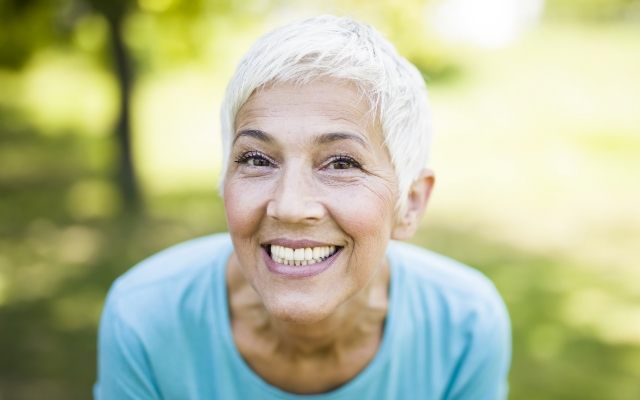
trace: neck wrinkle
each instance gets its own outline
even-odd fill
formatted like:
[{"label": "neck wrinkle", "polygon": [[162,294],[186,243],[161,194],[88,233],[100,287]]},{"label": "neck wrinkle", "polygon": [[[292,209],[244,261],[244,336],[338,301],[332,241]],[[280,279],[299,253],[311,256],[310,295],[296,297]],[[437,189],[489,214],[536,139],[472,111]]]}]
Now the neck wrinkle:
[{"label": "neck wrinkle", "polygon": [[[338,361],[346,349],[357,346],[366,340],[374,340],[381,341],[387,311],[390,275],[388,262],[386,260],[380,271],[373,276],[369,285],[351,299],[339,307],[336,313],[325,319],[311,324],[300,324],[279,320],[271,316],[262,303],[258,294],[244,278],[228,271],[228,290],[230,314],[232,321],[236,318],[245,320],[245,326],[267,344],[272,351],[282,355],[286,355],[293,360],[334,357]],[[237,301],[238,297],[231,294],[242,294],[243,300]]]}]

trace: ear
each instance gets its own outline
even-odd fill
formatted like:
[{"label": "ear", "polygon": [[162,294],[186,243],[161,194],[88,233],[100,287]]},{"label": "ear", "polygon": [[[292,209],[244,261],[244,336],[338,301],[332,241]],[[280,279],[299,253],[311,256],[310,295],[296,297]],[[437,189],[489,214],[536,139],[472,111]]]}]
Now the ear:
[{"label": "ear", "polygon": [[391,238],[398,240],[406,240],[411,238],[415,233],[418,227],[424,212],[435,182],[435,177],[432,170],[426,169],[421,172],[419,177],[413,183],[407,196],[407,206],[402,215],[398,216],[396,223],[392,230]]}]

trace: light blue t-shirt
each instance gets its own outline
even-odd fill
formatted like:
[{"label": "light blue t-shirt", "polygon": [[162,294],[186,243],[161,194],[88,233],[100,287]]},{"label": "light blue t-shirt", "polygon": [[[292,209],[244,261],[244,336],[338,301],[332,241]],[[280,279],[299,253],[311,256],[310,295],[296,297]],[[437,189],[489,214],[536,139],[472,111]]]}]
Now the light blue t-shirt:
[{"label": "light blue t-shirt", "polygon": [[295,395],[270,385],[254,372],[243,359],[234,344],[230,325],[224,268],[233,249],[229,236],[221,234],[192,240],[163,251],[138,264],[115,282],[107,298],[100,325],[99,342],[98,380],[94,388],[94,396],[101,400],[150,399],[243,399],[402,399],[493,400],[506,398],[508,372],[511,353],[510,324],[505,306],[492,283],[479,272],[445,257],[408,244],[391,242],[387,251],[391,272],[388,313],[380,348],[369,364],[353,379],[335,390],[319,395]]}]

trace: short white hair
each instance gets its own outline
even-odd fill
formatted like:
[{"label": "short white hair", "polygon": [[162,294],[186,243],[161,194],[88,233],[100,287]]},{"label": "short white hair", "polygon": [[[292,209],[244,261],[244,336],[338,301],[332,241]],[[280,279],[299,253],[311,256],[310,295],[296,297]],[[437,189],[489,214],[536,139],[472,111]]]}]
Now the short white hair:
[{"label": "short white hair", "polygon": [[311,18],[276,29],[258,39],[241,61],[229,83],[221,109],[221,127],[223,158],[223,168],[219,187],[222,194],[235,128],[236,115],[255,90],[270,84],[281,82],[304,84],[318,78],[330,78],[352,82],[369,100],[381,127],[385,145],[390,155],[398,182],[397,212],[405,211],[407,195],[413,183],[427,165],[430,145],[431,121],[425,82],[417,68],[398,53],[392,44],[384,38],[372,27],[349,18],[325,15]]}]

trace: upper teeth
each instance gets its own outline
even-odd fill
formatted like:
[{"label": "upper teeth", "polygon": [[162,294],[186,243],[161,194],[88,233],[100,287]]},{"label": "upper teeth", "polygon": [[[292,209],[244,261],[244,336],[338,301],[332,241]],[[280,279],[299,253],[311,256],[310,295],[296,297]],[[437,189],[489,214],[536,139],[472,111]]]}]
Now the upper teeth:
[{"label": "upper teeth", "polygon": [[309,265],[314,264],[331,255],[336,251],[336,246],[326,246],[301,248],[295,249],[277,245],[271,245],[271,256],[278,263],[286,265]]}]

